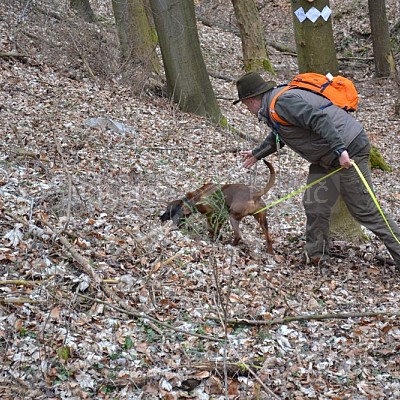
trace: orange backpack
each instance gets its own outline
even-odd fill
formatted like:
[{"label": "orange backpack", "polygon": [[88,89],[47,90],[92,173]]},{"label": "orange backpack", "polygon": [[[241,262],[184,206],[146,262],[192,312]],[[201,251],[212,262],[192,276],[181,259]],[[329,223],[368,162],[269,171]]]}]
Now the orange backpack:
[{"label": "orange backpack", "polygon": [[342,76],[337,76],[333,77],[331,74],[323,75],[316,73],[304,73],[295,76],[272,100],[270,106],[270,113],[273,120],[282,125],[290,125],[290,124],[278,116],[275,110],[275,104],[279,96],[288,90],[296,88],[308,90],[321,95],[328,99],[333,104],[347,111],[354,111],[357,109],[358,101],[358,93],[352,81]]}]

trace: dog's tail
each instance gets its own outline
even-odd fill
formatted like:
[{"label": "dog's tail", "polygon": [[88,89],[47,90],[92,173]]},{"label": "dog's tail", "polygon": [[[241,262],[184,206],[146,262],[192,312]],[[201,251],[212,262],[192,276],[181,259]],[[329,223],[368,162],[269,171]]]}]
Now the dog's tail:
[{"label": "dog's tail", "polygon": [[269,170],[270,174],[270,177],[268,182],[266,186],[255,194],[256,198],[258,196],[260,197],[264,195],[271,189],[275,182],[276,178],[276,173],[274,168],[272,164],[269,162],[263,159],[263,161],[267,166]]}]

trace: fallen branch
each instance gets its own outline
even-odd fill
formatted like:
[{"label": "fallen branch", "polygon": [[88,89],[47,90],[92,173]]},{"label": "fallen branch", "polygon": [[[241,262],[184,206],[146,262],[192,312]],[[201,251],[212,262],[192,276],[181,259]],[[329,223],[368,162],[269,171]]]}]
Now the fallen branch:
[{"label": "fallen branch", "polygon": [[251,375],[252,375],[263,388],[272,398],[278,400],[280,399],[272,390],[268,388],[260,378],[253,370],[249,365],[247,365],[241,358],[241,363],[244,367],[249,373]]},{"label": "fallen branch", "polygon": [[[113,309],[143,320],[147,320],[174,331],[188,335],[193,336],[212,341],[223,341],[221,339],[210,336],[193,333],[185,331],[162,322],[148,315],[133,308],[126,304],[126,301],[114,293],[105,285],[103,281],[91,266],[91,261],[82,255],[71,245],[69,241],[47,222],[43,220],[39,221],[45,225],[53,236],[59,240],[65,250],[77,261],[84,273],[88,275],[103,291],[114,302],[118,304],[117,306],[107,302],[86,296],[82,294],[78,294],[78,296],[82,297],[107,306]],[[7,211],[6,213],[14,219],[22,223],[26,226],[29,226],[29,222],[23,218]],[[176,257],[172,256],[167,262],[171,261]]]},{"label": "fallen branch", "polygon": [[92,78],[95,81],[93,82],[97,82],[96,79],[95,75],[92,70],[87,60],[80,50],[74,38],[70,32],[69,35],[69,36],[77,51],[82,60],[84,65]]},{"label": "fallen branch", "polygon": [[[207,340],[219,342],[223,341],[223,339],[211,336],[188,332],[188,331],[180,329],[166,323],[160,321],[152,317],[129,306],[125,304],[121,304],[120,307],[114,305],[108,302],[95,298],[90,297],[82,294],[78,294],[78,296],[91,301],[96,302],[110,308],[114,310],[128,315],[132,317],[140,319],[145,323],[147,323],[146,319],[147,320],[158,325],[173,331],[187,335],[196,337]],[[124,302],[121,298],[119,302]],[[116,295],[112,297],[117,297]],[[150,326],[153,327],[153,325]]]},{"label": "fallen branch", "polygon": [[84,272],[97,284],[101,284],[101,279],[97,273],[96,273],[91,265],[90,260],[80,254],[70,243],[67,238],[66,238],[60,234],[45,221],[40,221],[49,228],[53,235],[57,236],[60,242],[63,246],[66,251],[70,253],[70,254],[79,264],[82,268],[83,272]]},{"label": "fallen branch", "polygon": [[267,397],[269,398],[279,400],[280,398],[270,389],[264,384],[260,378],[252,369],[259,369],[262,367],[260,365],[252,364],[250,365],[241,359],[240,362],[228,362],[224,363],[223,361],[206,361],[195,365],[191,365],[191,367],[196,369],[203,370],[215,370],[218,375],[222,376],[223,369],[225,369],[229,377],[246,376],[250,375],[254,377],[267,393],[273,397]]},{"label": "fallen branch", "polygon": [[174,255],[163,261],[160,262],[161,266],[164,266],[169,264],[177,258],[181,256],[182,254],[178,252],[179,253],[175,253]]},{"label": "fallen branch", "polygon": [[[222,75],[218,73],[209,72],[209,75],[214,78],[217,79],[223,80],[227,82],[235,82],[236,80],[236,78],[230,77],[223,75]],[[229,100],[231,99],[230,97]]]},{"label": "fallen branch", "polygon": [[28,157],[32,158],[36,160],[40,160],[40,154],[27,149],[19,148],[14,148],[10,149],[10,151],[18,156],[27,157]]},{"label": "fallen branch", "polygon": [[[202,371],[214,371],[220,376],[224,376],[224,369],[226,369],[227,374],[230,378],[234,378],[238,376],[249,376],[249,370],[250,366],[246,365],[242,362],[234,362],[228,361],[225,363],[219,360],[215,360],[213,361],[205,361],[195,364],[191,364],[191,368]],[[251,362],[251,369],[259,369],[261,366]]]},{"label": "fallen branch", "polygon": [[[94,270],[91,264],[90,260],[80,254],[72,245],[67,238],[62,235],[53,227],[46,221],[40,218],[40,222],[47,227],[48,233],[58,239],[62,245],[64,250],[68,252],[79,264],[83,272],[87,275],[98,285],[100,285],[102,281],[98,274]],[[31,225],[26,219],[6,210],[5,214],[11,217],[15,220],[21,223],[25,226],[30,227]]]},{"label": "fallen branch", "polygon": [[337,57],[337,58],[339,61],[348,60],[352,61],[352,60],[364,62],[371,61],[375,60],[374,59],[373,57],[363,57],[345,56]]},{"label": "fallen branch", "polygon": [[[8,285],[25,286],[32,286],[42,284],[48,282],[48,280],[34,280],[36,281],[28,280],[0,280],[0,285],[4,285],[4,286]],[[106,279],[102,280],[102,283],[112,285],[120,283],[120,279]]]},{"label": "fallen branch", "polygon": [[9,52],[0,52],[0,58],[5,59],[24,59],[28,58],[28,55],[20,54],[21,53]]},{"label": "fallen branch", "polygon": [[[280,325],[286,324],[291,322],[304,321],[310,321],[315,320],[319,321],[323,320],[336,319],[364,318],[384,316],[389,317],[395,317],[400,316],[400,311],[396,312],[397,311],[392,312],[388,311],[386,312],[357,312],[349,313],[327,314],[316,314],[287,317],[280,319],[275,319],[263,321],[259,320],[237,319],[228,319],[227,323],[231,325],[265,326]],[[219,321],[219,318],[215,317],[206,317],[212,320]]]},{"label": "fallen branch", "polygon": [[0,297],[0,303],[7,304],[22,304],[29,303],[33,304],[44,303],[41,301],[35,300],[28,298],[21,297],[15,298],[8,298]]},{"label": "fallen branch", "polygon": [[27,286],[32,286],[40,283],[44,281],[35,281],[17,280],[0,280],[0,285],[8,285]]},{"label": "fallen branch", "polygon": [[66,221],[64,225],[64,232],[67,228],[70,220],[71,209],[72,195],[72,181],[71,176],[67,167],[60,143],[57,137],[54,134],[54,139],[56,146],[57,153],[59,154],[63,167],[65,173],[67,177],[68,183],[68,197],[67,210]]}]

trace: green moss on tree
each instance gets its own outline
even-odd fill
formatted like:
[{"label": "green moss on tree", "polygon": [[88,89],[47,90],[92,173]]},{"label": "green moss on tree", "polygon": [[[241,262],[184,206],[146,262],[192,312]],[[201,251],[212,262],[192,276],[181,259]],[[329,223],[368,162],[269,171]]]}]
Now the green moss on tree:
[{"label": "green moss on tree", "polygon": [[276,74],[272,66],[272,65],[268,59],[265,59],[263,62],[263,69],[267,72],[272,73],[270,74],[276,75]]},{"label": "green moss on tree", "polygon": [[219,125],[224,128],[228,127],[228,121],[226,117],[227,116],[221,116],[220,120],[219,121]]},{"label": "green moss on tree", "polygon": [[247,60],[247,64],[245,65],[245,69],[248,73],[250,71],[267,72],[273,75],[277,75],[276,74],[272,66],[272,65],[268,59],[256,59],[252,60]]},{"label": "green moss on tree", "polygon": [[392,168],[386,163],[381,154],[379,150],[374,146],[371,149],[369,157],[369,161],[370,167],[371,169],[378,168],[384,171],[391,172]]}]

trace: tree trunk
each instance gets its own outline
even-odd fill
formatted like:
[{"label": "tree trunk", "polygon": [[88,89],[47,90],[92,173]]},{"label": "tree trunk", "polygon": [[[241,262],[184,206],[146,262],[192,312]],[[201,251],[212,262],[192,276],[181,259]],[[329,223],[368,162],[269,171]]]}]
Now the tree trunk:
[{"label": "tree trunk", "polygon": [[334,43],[331,16],[325,21],[321,15],[313,22],[308,18],[301,22],[296,14],[303,8],[305,14],[313,8],[317,13],[322,11],[325,7],[329,7],[329,0],[316,0],[311,2],[307,0],[292,0],[292,5],[293,17],[298,63],[300,73],[309,72],[314,72],[324,74],[330,73],[333,75],[338,75],[338,64],[336,56],[336,51]]},{"label": "tree trunk", "polygon": [[394,78],[395,79],[393,79],[397,89],[397,97],[395,102],[394,109],[395,115],[400,116],[400,76],[399,72],[396,71]]},{"label": "tree trunk", "polygon": [[145,10],[148,20],[148,22],[153,33],[154,38],[154,42],[158,45],[158,41],[157,37],[156,28],[155,28],[153,16],[151,8],[150,0],[143,0],[143,2]]},{"label": "tree trunk", "polygon": [[375,67],[375,72],[378,77],[394,77],[396,74],[396,66],[391,47],[389,28],[386,12],[385,4],[385,0],[368,0],[369,14],[371,29]]},{"label": "tree trunk", "polygon": [[265,71],[274,74],[273,68],[269,60],[267,51],[265,34],[263,26],[254,0],[232,0],[235,14],[240,31],[240,35],[242,43],[243,61],[245,71]]},{"label": "tree trunk", "polygon": [[363,241],[366,237],[362,230],[361,226],[358,222],[354,220],[349,211],[342,198],[340,196],[332,210],[330,221],[330,235],[332,239],[344,239],[347,241],[354,243],[359,243]]},{"label": "tree trunk", "polygon": [[92,10],[89,0],[70,0],[70,7],[76,11],[77,12],[79,16],[87,22],[92,23],[96,21],[95,15],[93,11]]},{"label": "tree trunk", "polygon": [[143,0],[112,0],[112,4],[120,46],[120,51],[122,59],[137,67],[139,66],[148,72],[155,72],[157,75],[160,71],[160,67],[156,52],[156,41],[150,26],[144,5]]},{"label": "tree trunk", "polygon": [[216,122],[221,122],[221,113],[213,91],[200,48],[200,44],[196,25],[194,5],[193,1],[169,0],[150,0],[163,60],[167,83],[168,94],[182,110],[203,116],[209,117]]}]

